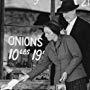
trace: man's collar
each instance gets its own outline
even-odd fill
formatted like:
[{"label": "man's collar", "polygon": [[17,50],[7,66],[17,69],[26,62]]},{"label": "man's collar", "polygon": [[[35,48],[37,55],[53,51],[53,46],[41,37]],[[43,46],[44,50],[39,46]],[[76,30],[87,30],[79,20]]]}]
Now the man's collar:
[{"label": "man's collar", "polygon": [[74,25],[77,18],[76,16],[68,25],[66,29],[67,33],[67,35],[70,35],[70,33]]},{"label": "man's collar", "polygon": [[68,24],[73,25],[74,25],[75,22],[77,18],[77,16]]}]

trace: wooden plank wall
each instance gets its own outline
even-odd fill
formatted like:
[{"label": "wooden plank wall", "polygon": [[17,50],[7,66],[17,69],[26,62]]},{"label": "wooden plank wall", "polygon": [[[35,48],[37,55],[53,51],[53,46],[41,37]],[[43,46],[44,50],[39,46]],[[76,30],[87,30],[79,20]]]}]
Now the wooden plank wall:
[{"label": "wooden plank wall", "polygon": [[3,66],[2,68],[3,64],[3,47],[4,35],[4,0],[0,0],[0,38],[1,36],[0,41],[0,79],[2,79],[2,75],[3,73],[2,74],[3,70]]}]

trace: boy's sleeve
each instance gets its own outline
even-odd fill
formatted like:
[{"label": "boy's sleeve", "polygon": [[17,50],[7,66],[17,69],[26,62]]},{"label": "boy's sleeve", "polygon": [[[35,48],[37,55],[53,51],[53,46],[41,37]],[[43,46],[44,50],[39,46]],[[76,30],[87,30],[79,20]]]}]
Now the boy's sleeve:
[{"label": "boy's sleeve", "polygon": [[69,76],[78,65],[78,63],[79,65],[82,59],[82,55],[79,47],[77,43],[73,37],[70,36],[66,38],[66,42],[68,49],[70,52],[72,56],[72,59],[70,63],[66,69],[65,72],[67,72],[68,75],[69,73]]},{"label": "boy's sleeve", "polygon": [[48,57],[47,52],[48,49],[46,48],[44,53],[41,57],[41,59],[37,66],[32,70],[30,70],[32,71],[28,73],[29,77],[31,80],[36,76],[42,73],[43,71],[47,69],[51,62]]}]

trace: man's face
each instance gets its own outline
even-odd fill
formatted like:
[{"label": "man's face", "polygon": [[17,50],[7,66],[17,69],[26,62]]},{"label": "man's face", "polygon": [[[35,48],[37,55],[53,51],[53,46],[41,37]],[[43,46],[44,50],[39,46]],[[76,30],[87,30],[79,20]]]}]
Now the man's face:
[{"label": "man's face", "polygon": [[70,11],[66,13],[63,13],[63,16],[68,23],[70,23],[74,18],[76,14],[75,10],[71,11]]}]

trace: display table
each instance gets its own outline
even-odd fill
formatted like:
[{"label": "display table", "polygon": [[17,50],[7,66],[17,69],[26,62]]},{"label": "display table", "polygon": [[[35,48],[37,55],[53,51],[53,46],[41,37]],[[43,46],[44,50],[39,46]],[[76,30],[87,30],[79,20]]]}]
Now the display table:
[{"label": "display table", "polygon": [[[28,81],[18,83],[17,85],[13,87],[13,90],[47,90],[49,86],[49,81],[33,81],[31,82],[30,80],[26,80]],[[0,87],[4,84],[6,84],[11,81],[8,80],[0,80]],[[42,84],[42,82],[43,82],[43,83]]]}]

